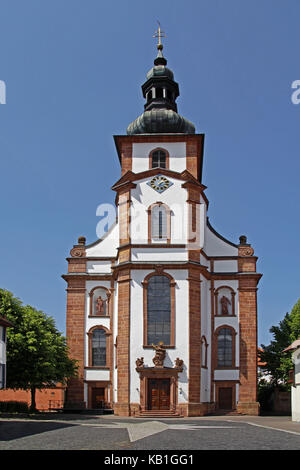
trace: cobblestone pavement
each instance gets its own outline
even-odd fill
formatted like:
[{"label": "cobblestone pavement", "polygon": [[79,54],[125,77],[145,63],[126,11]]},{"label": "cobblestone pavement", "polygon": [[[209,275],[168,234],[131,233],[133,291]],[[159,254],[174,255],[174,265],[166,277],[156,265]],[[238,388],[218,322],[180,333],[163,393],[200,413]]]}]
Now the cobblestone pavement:
[{"label": "cobblestone pavement", "polygon": [[51,414],[28,418],[0,415],[0,450],[121,450],[125,451],[138,450],[153,450],[157,452],[163,450],[300,450],[300,423],[292,422],[290,417],[217,416],[196,418],[145,420],[147,419],[122,418],[111,416],[65,415],[56,415]]}]

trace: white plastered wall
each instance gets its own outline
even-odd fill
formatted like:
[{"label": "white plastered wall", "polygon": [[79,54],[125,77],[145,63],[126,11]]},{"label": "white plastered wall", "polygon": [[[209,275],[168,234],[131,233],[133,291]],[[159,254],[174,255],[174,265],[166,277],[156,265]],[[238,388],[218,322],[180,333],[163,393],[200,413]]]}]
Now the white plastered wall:
[{"label": "white plastered wall", "polygon": [[[167,367],[173,367],[177,357],[184,360],[184,369],[182,373],[179,373],[178,388],[178,399],[179,403],[186,403],[188,395],[188,361],[189,357],[188,352],[188,283],[187,278],[188,274],[187,270],[165,270],[176,280],[175,295],[175,349],[167,349],[166,358],[164,364]],[[131,275],[132,282],[131,289],[131,294],[130,341],[130,366],[131,374],[130,378],[131,388],[131,393],[130,402],[135,403],[140,403],[140,379],[139,375],[136,371],[136,366],[135,362],[137,358],[144,357],[144,364],[149,367],[154,367],[152,360],[155,354],[154,349],[145,349],[142,347],[143,343],[143,289],[142,282],[146,275],[153,271],[147,270],[132,270]]]},{"label": "white plastered wall", "polygon": [[3,331],[4,327],[2,326],[0,326],[0,363],[2,364],[6,364],[6,344],[3,340]]},{"label": "white plastered wall", "polygon": [[169,169],[178,172],[183,172],[186,168],[186,143],[184,142],[167,143],[167,142],[153,142],[149,143],[133,143],[132,160],[132,170],[135,174],[149,169],[149,156],[150,152],[156,148],[161,148],[166,150],[169,154]]},{"label": "white plastered wall", "polygon": [[132,203],[131,208],[131,239],[132,243],[148,243],[148,209],[154,202],[161,202],[167,205],[171,211],[171,244],[178,244],[186,243],[187,235],[187,223],[188,217],[186,200],[187,196],[186,190],[182,188],[183,181],[168,177],[168,180],[173,183],[167,190],[160,194],[147,184],[150,180],[150,177],[136,182],[137,187],[131,190],[131,196]]},{"label": "white plastered wall", "polygon": [[86,250],[86,257],[115,257],[117,254],[117,248],[119,245],[119,227],[117,223],[116,223],[110,227],[109,231],[103,235],[102,239],[99,239],[99,242],[94,243],[90,246],[87,245]]},{"label": "white plastered wall", "polygon": [[[96,281],[87,281],[86,284],[85,316],[85,334],[84,341],[85,345],[84,354],[84,365],[88,367],[88,356],[89,350],[88,337],[87,333],[92,327],[101,325],[110,330],[110,318],[98,317],[97,316],[93,317],[89,317],[90,307],[90,300],[89,292],[96,287],[110,288],[110,281],[94,280]],[[84,375],[84,379],[87,381],[105,381],[110,380],[109,370],[85,370]],[[84,385],[84,400],[88,403],[88,385],[86,382]]]},{"label": "white plastered wall", "polygon": [[[216,290],[218,287],[225,286],[231,287],[236,293],[234,297],[235,301],[235,316],[232,317],[228,316],[223,317],[221,316],[215,316],[215,330],[219,327],[224,325],[228,325],[234,329],[236,333],[235,340],[235,347],[236,367],[239,367],[239,351],[240,353],[239,343],[240,339],[239,334],[239,312],[238,289],[238,280],[219,280],[214,282]],[[221,370],[215,370],[214,375],[214,380],[222,380],[226,381],[235,380],[239,381],[239,370],[229,369]],[[236,389],[236,401],[238,401],[239,388],[237,384]]]},{"label": "white plastered wall", "polygon": [[292,421],[295,421],[300,422],[300,348],[299,348],[293,352],[293,354],[292,358],[294,363],[295,369],[295,386],[291,386],[291,394],[292,416]]},{"label": "white plastered wall", "polygon": [[216,234],[211,231],[207,225],[206,225],[204,249],[205,253],[209,256],[238,256],[238,248],[231,245],[217,236]]},{"label": "white plastered wall", "polygon": [[[201,339],[204,335],[208,344],[207,353],[207,368],[201,367],[201,395],[200,400],[202,402],[210,402],[210,390],[211,376],[210,372],[211,368],[211,347],[212,343],[211,338],[211,312],[210,289],[210,282],[205,277],[201,275],[201,317]],[[204,362],[202,356],[203,350],[201,342],[201,366]]]}]

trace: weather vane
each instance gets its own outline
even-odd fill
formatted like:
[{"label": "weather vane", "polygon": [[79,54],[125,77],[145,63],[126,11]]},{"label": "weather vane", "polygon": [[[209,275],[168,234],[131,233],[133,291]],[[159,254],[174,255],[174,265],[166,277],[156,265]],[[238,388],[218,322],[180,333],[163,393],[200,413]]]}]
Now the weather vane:
[{"label": "weather vane", "polygon": [[159,37],[157,38],[159,39],[158,46],[157,46],[159,49],[163,47],[162,43],[161,42],[161,38],[163,37],[167,37],[164,31],[161,30],[160,23],[161,22],[157,21],[159,26],[158,25],[158,30],[156,30],[153,36],[155,38]]}]

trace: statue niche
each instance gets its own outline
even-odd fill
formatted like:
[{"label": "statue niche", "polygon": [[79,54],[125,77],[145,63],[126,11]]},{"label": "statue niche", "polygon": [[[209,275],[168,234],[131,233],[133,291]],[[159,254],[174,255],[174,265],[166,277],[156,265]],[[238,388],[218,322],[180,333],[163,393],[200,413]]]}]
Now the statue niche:
[{"label": "statue niche", "polygon": [[104,288],[98,287],[100,288],[95,289],[90,292],[90,299],[91,297],[90,306],[90,315],[99,316],[104,316],[108,315],[108,301],[110,293],[106,292]]}]

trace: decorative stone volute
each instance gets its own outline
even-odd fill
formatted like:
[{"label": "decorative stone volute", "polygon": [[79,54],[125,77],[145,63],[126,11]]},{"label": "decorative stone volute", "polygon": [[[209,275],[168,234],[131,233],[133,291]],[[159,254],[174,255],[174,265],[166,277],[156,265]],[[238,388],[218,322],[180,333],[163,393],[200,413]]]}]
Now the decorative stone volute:
[{"label": "decorative stone volute", "polygon": [[86,238],[82,236],[78,238],[78,244],[73,246],[73,247],[70,252],[70,255],[73,257],[84,257],[85,255],[85,248]]},{"label": "decorative stone volute", "polygon": [[251,244],[247,243],[247,237],[244,235],[243,235],[239,237],[240,243],[238,246],[238,252],[239,256],[253,256],[254,252],[254,250],[251,246]]}]

